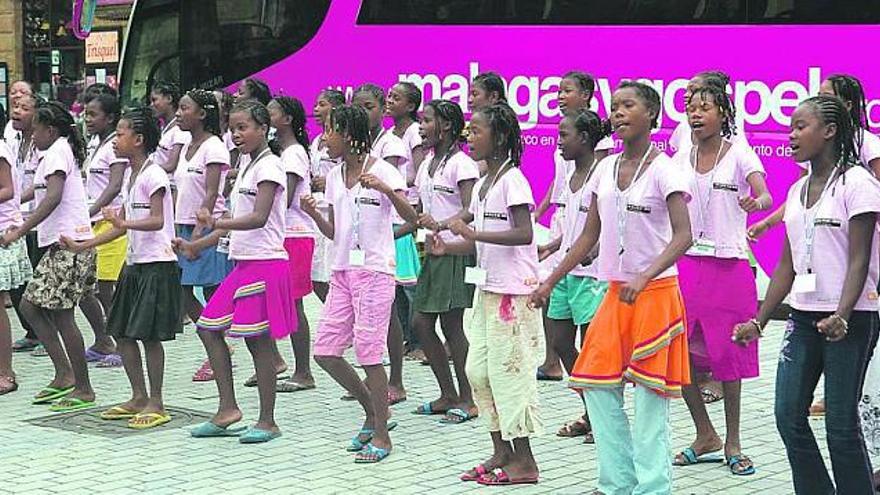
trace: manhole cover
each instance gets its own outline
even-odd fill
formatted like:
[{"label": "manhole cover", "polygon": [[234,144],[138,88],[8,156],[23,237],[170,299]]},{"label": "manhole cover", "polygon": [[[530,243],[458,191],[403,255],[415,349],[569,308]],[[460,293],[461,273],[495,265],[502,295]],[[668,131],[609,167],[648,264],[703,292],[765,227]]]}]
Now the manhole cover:
[{"label": "manhole cover", "polygon": [[127,427],[127,420],[103,420],[98,416],[105,408],[95,408],[62,414],[57,414],[30,419],[25,422],[35,426],[54,428],[78,433],[95,435],[114,438],[179,428],[209,420],[213,415],[204,412],[171,406],[165,408],[172,415],[172,421],[159,427],[145,430],[135,430]]}]

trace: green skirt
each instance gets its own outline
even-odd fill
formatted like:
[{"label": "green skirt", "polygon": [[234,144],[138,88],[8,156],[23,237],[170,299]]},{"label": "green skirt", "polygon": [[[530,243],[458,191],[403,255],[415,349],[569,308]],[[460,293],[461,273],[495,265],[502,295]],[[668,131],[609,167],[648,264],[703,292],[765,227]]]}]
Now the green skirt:
[{"label": "green skirt", "polygon": [[176,261],[125,265],[114,295],[107,321],[107,333],[113,337],[153,342],[174,340],[176,335],[182,333],[180,269]]},{"label": "green skirt", "polygon": [[413,311],[424,313],[444,313],[454,309],[464,309],[471,308],[474,299],[475,285],[464,283],[464,276],[465,268],[476,266],[475,256],[455,256],[451,255],[438,257],[426,254],[413,299]]}]

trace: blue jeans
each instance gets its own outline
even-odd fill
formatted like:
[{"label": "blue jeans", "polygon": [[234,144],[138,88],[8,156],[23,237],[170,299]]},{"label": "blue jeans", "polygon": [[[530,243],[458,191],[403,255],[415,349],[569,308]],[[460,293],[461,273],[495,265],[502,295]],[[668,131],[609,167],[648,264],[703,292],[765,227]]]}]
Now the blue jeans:
[{"label": "blue jeans", "polygon": [[[795,492],[799,495],[873,494],[872,470],[862,434],[858,411],[865,371],[877,340],[878,332],[878,316],[876,312],[853,312],[849,320],[848,334],[843,340],[833,343],[826,341],[825,336],[817,331],[815,324],[830,314],[793,310],[789,318],[779,356],[775,395],[775,412],[777,428],[784,442],[791,467]],[[825,373],[826,432],[834,479],[830,478],[808,420],[808,412],[818,380]]]}]

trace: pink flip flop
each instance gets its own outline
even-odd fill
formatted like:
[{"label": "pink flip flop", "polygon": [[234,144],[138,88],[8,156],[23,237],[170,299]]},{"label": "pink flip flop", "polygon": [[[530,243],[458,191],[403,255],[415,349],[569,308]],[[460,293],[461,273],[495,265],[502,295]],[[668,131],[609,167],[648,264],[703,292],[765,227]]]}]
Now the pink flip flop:
[{"label": "pink flip flop", "polygon": [[470,475],[467,471],[460,476],[460,480],[464,482],[478,481],[484,475],[488,474],[488,470],[482,464],[479,464],[472,469],[477,475]]},{"label": "pink flip flop", "polygon": [[531,477],[517,478],[515,479],[510,477],[503,468],[499,468],[490,473],[481,476],[476,482],[485,486],[502,486],[524,484],[538,484],[538,476]]}]

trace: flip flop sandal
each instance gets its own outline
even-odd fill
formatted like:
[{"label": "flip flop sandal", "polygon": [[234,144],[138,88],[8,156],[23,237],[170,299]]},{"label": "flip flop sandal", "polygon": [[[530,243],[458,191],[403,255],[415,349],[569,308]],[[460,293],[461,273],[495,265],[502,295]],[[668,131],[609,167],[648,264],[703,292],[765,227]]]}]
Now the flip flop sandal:
[{"label": "flip flop sandal", "polygon": [[482,464],[478,464],[478,465],[470,470],[476,474],[472,475],[468,472],[463,473],[459,478],[461,481],[466,482],[478,481],[481,477],[489,473],[488,469]]},{"label": "flip flop sandal", "polygon": [[37,347],[40,343],[39,340],[34,340],[26,338],[20,338],[13,343],[12,348],[12,352],[25,352],[30,351]]},{"label": "flip flop sandal", "polygon": [[562,381],[564,377],[560,376],[552,376],[547,374],[542,368],[538,368],[536,372],[536,379],[540,381]]},{"label": "flip flop sandal", "polygon": [[31,352],[31,356],[38,357],[46,357],[48,356],[48,352],[42,344],[40,344],[33,348]]},{"label": "flip flop sandal", "polygon": [[389,456],[391,452],[391,449],[385,449],[376,447],[371,443],[367,443],[365,447],[356,454],[354,462],[362,464],[371,463],[377,463],[383,460]]},{"label": "flip flop sandal", "polygon": [[583,444],[595,444],[595,439],[594,435],[592,431],[588,431],[584,436]]},{"label": "flip flop sandal", "polygon": [[556,435],[560,437],[570,438],[587,435],[591,430],[591,429],[587,422],[581,416],[580,418],[565,424],[557,431]]},{"label": "flip flop sandal", "polygon": [[66,397],[56,402],[49,408],[50,412],[65,413],[95,407],[96,403],[95,401],[87,401],[82,399]]},{"label": "flip flop sandal", "polygon": [[707,404],[711,404],[719,401],[723,399],[723,395],[722,395],[711,389],[707,388],[701,388],[700,392],[704,403]]},{"label": "flip flop sandal", "polygon": [[104,420],[113,420],[130,419],[135,417],[138,415],[138,411],[135,411],[122,406],[114,406],[109,409],[101,413],[99,417]]},{"label": "flip flop sandal", "polygon": [[118,368],[123,366],[122,357],[118,354],[108,354],[96,364],[96,368]]},{"label": "flip flop sandal", "polygon": [[70,386],[72,387],[63,388],[45,387],[33,398],[32,404],[37,405],[49,404],[70,394],[76,387]]},{"label": "flip flop sandal", "polygon": [[445,416],[439,420],[439,424],[460,424],[469,421],[478,417],[478,415],[472,415],[467,411],[463,409],[459,408],[452,408],[447,411]]},{"label": "flip flop sandal", "polygon": [[147,413],[143,414],[138,414],[132,417],[128,422],[127,426],[132,429],[139,430],[144,430],[154,428],[165,424],[171,421],[172,419],[171,415],[164,413]]},{"label": "flip flop sandal", "polygon": [[214,375],[213,370],[210,364],[209,360],[205,360],[199,368],[194,374],[192,378],[192,382],[206,382],[214,380]]},{"label": "flip flop sandal", "polygon": [[315,384],[306,385],[292,380],[286,380],[280,382],[276,384],[276,393],[290,393],[299,391],[315,389],[316,388]]},{"label": "flip flop sandal", "polygon": [[283,435],[280,431],[275,432],[254,427],[252,427],[239,437],[239,442],[243,444],[249,444],[266,443]]},{"label": "flip flop sandal", "polygon": [[[245,381],[244,384],[245,387],[257,387],[257,377],[255,373]],[[287,371],[286,367],[284,370],[278,371],[276,373],[276,380],[283,380],[289,378],[287,375],[284,375]]]},{"label": "flip flop sandal", "polygon": [[96,351],[93,347],[89,347],[85,352],[85,357],[87,362],[97,362],[101,361],[106,358],[110,354],[106,354]]},{"label": "flip flop sandal", "polygon": [[[368,428],[362,428],[352,439],[349,446],[345,449],[350,452],[358,452],[365,448],[372,440],[374,429]],[[395,429],[398,424],[394,421],[387,422],[387,428],[389,432]],[[360,440],[361,434],[368,438],[364,441]]]},{"label": "flip flop sandal", "polygon": [[16,378],[12,376],[0,376],[0,396],[16,391],[19,387],[16,381]]},{"label": "flip flop sandal", "polygon": [[416,415],[445,415],[448,410],[434,410],[431,405],[431,402],[425,402],[416,408],[412,413]]},{"label": "flip flop sandal", "polygon": [[403,402],[407,400],[407,396],[394,393],[389,391],[387,394],[387,399],[388,405],[394,405]]},{"label": "flip flop sandal", "polygon": [[748,476],[756,473],[756,469],[753,464],[746,467],[741,467],[747,462],[751,464],[751,460],[748,456],[742,455],[735,455],[728,458],[726,462],[731,473],[731,474],[739,476]]},{"label": "flip flop sandal", "polygon": [[538,484],[538,476],[519,478],[511,478],[503,468],[498,468],[492,472],[482,476],[476,482],[485,486],[502,486],[524,484]]},{"label": "flip flop sandal", "polygon": [[818,401],[810,406],[809,411],[809,416],[816,417],[821,417],[825,415],[825,405],[824,401]]},{"label": "flip flop sandal", "polygon": [[672,465],[681,467],[707,463],[721,463],[725,461],[722,456],[716,453],[711,452],[698,455],[692,447],[687,447],[674,458]]},{"label": "flip flop sandal", "polygon": [[209,421],[198,425],[190,431],[192,438],[238,437],[243,432],[248,428],[244,427],[238,427],[234,428],[226,427],[221,427]]}]

